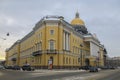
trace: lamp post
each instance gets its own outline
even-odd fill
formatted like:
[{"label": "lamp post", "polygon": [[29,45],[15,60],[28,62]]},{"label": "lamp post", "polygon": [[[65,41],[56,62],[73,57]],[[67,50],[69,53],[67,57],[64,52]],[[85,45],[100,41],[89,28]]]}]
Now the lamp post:
[{"label": "lamp post", "polygon": [[83,45],[81,44],[80,43],[81,51],[81,55],[80,53],[81,60],[80,58],[81,62],[80,60],[81,63],[81,67],[82,65],[82,57],[83,59],[82,54],[82,49]]}]

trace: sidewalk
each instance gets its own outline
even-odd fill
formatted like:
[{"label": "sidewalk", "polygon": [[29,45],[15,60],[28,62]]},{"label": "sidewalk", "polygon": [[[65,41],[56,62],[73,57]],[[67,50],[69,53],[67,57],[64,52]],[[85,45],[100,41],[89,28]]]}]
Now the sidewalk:
[{"label": "sidewalk", "polygon": [[55,69],[49,70],[45,69],[47,70],[43,69],[37,69],[33,72],[42,72],[46,73],[51,72],[85,72],[87,70],[71,70],[59,69]]}]

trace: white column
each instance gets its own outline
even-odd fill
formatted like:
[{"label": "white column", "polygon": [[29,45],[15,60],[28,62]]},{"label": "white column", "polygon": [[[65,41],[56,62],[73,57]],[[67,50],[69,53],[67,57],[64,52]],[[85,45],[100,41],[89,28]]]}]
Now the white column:
[{"label": "white column", "polygon": [[66,50],[68,50],[68,42],[69,44],[68,37],[68,32],[66,35]]},{"label": "white column", "polygon": [[65,51],[67,48],[67,33],[65,31]]},{"label": "white column", "polygon": [[68,33],[68,50],[70,50],[70,35]]},{"label": "white column", "polygon": [[65,42],[66,46],[66,51],[67,49],[67,32],[66,35],[66,44]]},{"label": "white column", "polygon": [[92,42],[90,42],[90,51],[92,56],[94,56],[98,57],[99,46],[96,44]]}]

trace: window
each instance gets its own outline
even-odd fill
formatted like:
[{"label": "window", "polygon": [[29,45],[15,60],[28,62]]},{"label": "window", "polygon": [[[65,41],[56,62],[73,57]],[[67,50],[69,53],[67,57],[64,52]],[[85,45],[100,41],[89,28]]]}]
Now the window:
[{"label": "window", "polygon": [[73,60],[73,65],[74,63],[74,58]]},{"label": "window", "polygon": [[73,47],[73,55],[74,53],[74,45]]},{"label": "window", "polygon": [[69,58],[69,64],[71,64],[71,58]]},{"label": "window", "polygon": [[36,45],[36,51],[39,49],[38,42]]},{"label": "window", "polygon": [[52,40],[50,40],[49,48],[50,50],[54,50],[54,41]]},{"label": "window", "polygon": [[42,32],[40,32],[39,37],[40,38],[42,38]]},{"label": "window", "polygon": [[53,35],[54,34],[54,30],[50,30],[50,34]]},{"label": "window", "polygon": [[39,58],[39,62],[41,65],[41,55]]},{"label": "window", "polygon": [[42,42],[38,43],[38,50],[42,50],[42,43],[40,43]]},{"label": "window", "polygon": [[68,64],[68,58],[66,58],[66,64]]},{"label": "window", "polygon": [[63,64],[65,64],[65,56],[63,59]]}]

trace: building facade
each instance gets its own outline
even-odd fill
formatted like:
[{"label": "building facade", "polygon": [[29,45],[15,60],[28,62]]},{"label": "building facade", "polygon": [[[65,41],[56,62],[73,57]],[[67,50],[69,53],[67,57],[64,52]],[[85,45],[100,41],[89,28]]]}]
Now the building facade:
[{"label": "building facade", "polygon": [[106,64],[106,66],[119,67],[120,67],[120,57],[111,57],[113,58],[107,57]]},{"label": "building facade", "polygon": [[86,27],[84,21],[80,19],[79,14],[78,12],[77,12],[74,19],[69,23],[63,19],[65,18],[61,16],[46,16],[41,19],[35,26],[31,32],[29,33],[23,38],[14,43],[10,48],[6,50],[6,65],[17,65],[22,66],[26,64],[29,64],[37,68],[54,68],[58,69],[63,68],[78,68],[81,66],[104,66],[104,46],[101,45],[99,40],[96,37],[96,36],[88,32]]}]

